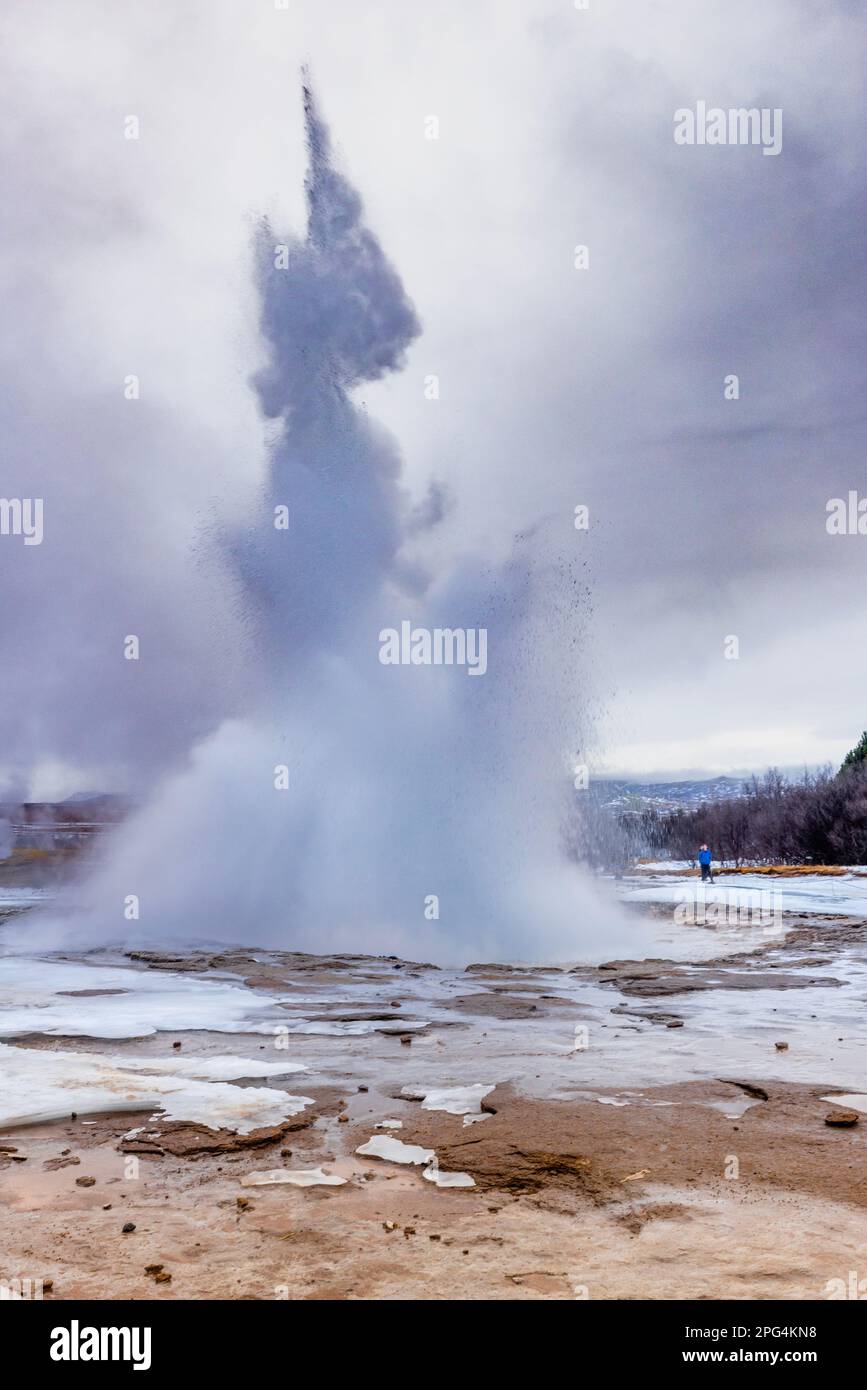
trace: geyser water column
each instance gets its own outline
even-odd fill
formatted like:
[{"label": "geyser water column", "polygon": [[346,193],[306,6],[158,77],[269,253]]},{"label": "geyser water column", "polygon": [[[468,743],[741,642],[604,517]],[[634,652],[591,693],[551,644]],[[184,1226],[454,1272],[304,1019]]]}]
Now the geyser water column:
[{"label": "geyser water column", "polygon": [[189,761],[113,839],[105,866],[81,885],[74,911],[42,919],[43,939],[148,943],[217,939],[314,951],[389,952],[456,965],[475,959],[569,959],[613,951],[620,912],[562,853],[562,821],[569,804],[572,762],[586,747],[581,698],[587,600],[570,525],[536,526],[517,539],[505,566],[465,563],[451,575],[422,576],[411,550],[419,529],[442,521],[441,492],[434,488],[426,505],[412,507],[400,483],[400,458],[392,440],[353,404],[352,389],[398,368],[420,325],[399,279],[362,219],[362,200],[332,163],[327,131],[306,88],[308,226],[304,239],[280,237],[264,222],[256,237],[256,270],[267,362],[252,381],[272,430],[268,478],[258,502],[258,523],[219,538],[244,595],[245,623],[253,631],[262,675],[258,696],[245,721],[229,721],[191,751]]},{"label": "geyser water column", "polygon": [[420,332],[420,325],[398,277],[363,222],[360,196],[331,164],[329,135],[316,111],[310,89],[304,86],[309,171],[306,182],[308,225],[304,240],[280,237],[263,221],[256,237],[256,272],[267,363],[252,379],[265,416],[280,423],[270,454],[270,475],[262,503],[261,526],[236,538],[233,550],[275,681],[295,686],[308,679],[308,662],[320,654],[340,651],[367,604],[398,571],[397,558],[404,540],[405,502],[399,485],[400,459],[390,441],[353,405],[348,394],[354,386],[379,379],[402,365],[405,349]]}]

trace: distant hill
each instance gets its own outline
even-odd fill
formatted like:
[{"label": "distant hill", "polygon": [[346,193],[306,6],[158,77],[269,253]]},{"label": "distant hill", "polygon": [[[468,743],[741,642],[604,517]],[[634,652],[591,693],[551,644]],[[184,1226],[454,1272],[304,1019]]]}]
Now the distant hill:
[{"label": "distant hill", "polygon": [[105,832],[126,817],[132,808],[128,799],[113,794],[87,793],[59,802],[0,802],[0,887],[48,886],[67,876],[81,857],[90,855]]},{"label": "distant hill", "polygon": [[623,810],[638,810],[648,805],[660,810],[679,809],[713,801],[736,798],[743,795],[743,779],[724,776],[714,778],[653,783],[646,783],[613,779],[600,779],[596,784],[597,795],[603,806]]},{"label": "distant hill", "polygon": [[90,828],[99,828],[116,823],[127,815],[130,808],[127,798],[107,793],[89,793],[72,797],[60,802],[0,802],[0,819],[29,834],[37,833],[40,829],[73,832]]}]

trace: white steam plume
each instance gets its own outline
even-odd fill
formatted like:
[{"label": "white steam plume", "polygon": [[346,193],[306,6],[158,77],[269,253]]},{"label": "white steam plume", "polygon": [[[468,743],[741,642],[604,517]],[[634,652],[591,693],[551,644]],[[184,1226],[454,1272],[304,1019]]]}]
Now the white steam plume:
[{"label": "white steam plume", "polygon": [[[392,952],[451,964],[476,959],[569,959],[613,948],[619,913],[561,853],[561,825],[571,791],[571,767],[585,745],[581,699],[587,594],[570,552],[549,542],[544,526],[516,538],[511,561],[494,572],[466,564],[446,578],[421,575],[409,551],[417,532],[440,522],[447,504],[435,484],[426,503],[412,508],[400,482],[400,460],[393,442],[352,402],[351,389],[398,369],[420,326],[399,279],[362,219],[362,201],[331,161],[328,133],[305,86],[309,156],[307,236],[280,240],[264,222],[256,238],[256,264],[268,361],[253,381],[265,416],[274,421],[269,477],[260,500],[259,525],[221,539],[241,588],[260,669],[259,695],[246,720],[230,719],[192,750],[187,768],[164,783],[146,807],[114,836],[105,865],[80,886],[78,900],[65,916],[45,915],[37,930],[42,944],[219,940],[315,951]],[[487,632],[487,668],[471,676],[466,665],[384,665],[380,660],[380,631],[416,627]],[[124,907],[135,896],[140,916],[127,921]],[[288,508],[288,528],[273,524],[279,507]]]}]

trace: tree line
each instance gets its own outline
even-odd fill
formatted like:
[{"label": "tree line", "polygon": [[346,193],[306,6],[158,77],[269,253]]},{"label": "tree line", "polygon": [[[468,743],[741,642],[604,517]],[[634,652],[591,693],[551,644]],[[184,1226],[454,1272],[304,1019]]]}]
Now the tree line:
[{"label": "tree line", "polygon": [[775,768],[744,783],[741,796],[677,810],[663,811],[651,808],[621,816],[621,831],[632,846],[643,844],[647,851],[691,860],[702,842],[709,844],[716,859],[738,865],[745,863],[860,865],[867,863],[867,764],[863,759],[847,764],[836,774],[829,766],[790,783]]},{"label": "tree line", "polygon": [[649,805],[630,809],[606,807],[603,790],[592,787],[579,795],[565,826],[565,847],[569,856],[598,870],[624,872],[637,857],[652,856],[694,860],[701,843],[708,843],[716,860],[737,866],[744,863],[768,864],[867,865],[867,730],[836,773],[828,766],[792,782],[775,768],[742,783],[741,795],[676,809],[662,809]]}]

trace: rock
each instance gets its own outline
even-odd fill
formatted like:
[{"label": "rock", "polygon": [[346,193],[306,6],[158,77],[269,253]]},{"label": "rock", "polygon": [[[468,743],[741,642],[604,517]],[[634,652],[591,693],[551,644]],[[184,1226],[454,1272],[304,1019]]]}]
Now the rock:
[{"label": "rock", "polygon": [[80,1158],[76,1156],[61,1157],[45,1160],[43,1164],[43,1169],[47,1171],[53,1171],[61,1169],[67,1166],[74,1166],[80,1164]]},{"label": "rock", "polygon": [[396,1223],[392,1221],[384,1221],[382,1224],[384,1229],[388,1232],[394,1231],[397,1227]]},{"label": "rock", "polygon": [[112,1205],[113,1204],[109,1203],[104,1205],[102,1209],[105,1211],[111,1210],[112,1209]]},{"label": "rock", "polygon": [[43,1291],[49,1292],[53,1291],[54,1286],[54,1282],[52,1278],[43,1279],[42,1284]]},{"label": "rock", "polygon": [[825,1118],[825,1124],[834,1127],[852,1127],[859,1123],[859,1115],[857,1111],[842,1109],[838,1109],[827,1114]]},{"label": "rock", "polygon": [[182,1046],[182,1041],[174,1041],[172,1045],[174,1050],[180,1050]]},{"label": "rock", "polygon": [[250,1201],[247,1197],[238,1196],[236,1199],[236,1204],[239,1210],[245,1210],[250,1207]]},{"label": "rock", "polygon": [[162,1271],[157,1274],[154,1277],[156,1283],[164,1283],[171,1282],[172,1277],[170,1273],[165,1271]]},{"label": "rock", "polygon": [[161,1272],[164,1268],[164,1264],[161,1263],[157,1264],[150,1264],[145,1267],[145,1273],[153,1276]]},{"label": "rock", "polygon": [[297,1132],[313,1123],[316,1114],[312,1111],[303,1116],[296,1116],[277,1126],[266,1127],[242,1133],[224,1129],[212,1130],[203,1125],[182,1121],[159,1124],[159,1136],[150,1137],[146,1129],[134,1138],[121,1140],[118,1146],[121,1152],[148,1153],[161,1156],[167,1153],[175,1157],[185,1157],[201,1154],[235,1153],[247,1149],[264,1146],[286,1138],[290,1132]]},{"label": "rock", "polygon": [[345,1113],[338,1116],[338,1122],[343,1123],[348,1123],[348,1117]]},{"label": "rock", "polygon": [[134,1232],[136,1229],[136,1225],[131,1222],[126,1222],[122,1227],[122,1233],[126,1234]]},{"label": "rock", "polygon": [[76,1185],[80,1187],[93,1187],[96,1183],[96,1179],[91,1176],[82,1176],[75,1179]]},{"label": "rock", "polygon": [[665,1026],[670,1029],[680,1028],[684,1026],[683,1020],[679,1019],[672,1019],[667,1022]]},{"label": "rock", "polygon": [[360,1093],[364,1093],[368,1092],[369,1088],[367,1085],[361,1084],[358,1086],[358,1090]]},{"label": "rock", "polygon": [[775,1044],[775,1049],[782,1052],[788,1050],[789,1044],[784,1041],[776,1041]]}]

